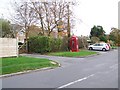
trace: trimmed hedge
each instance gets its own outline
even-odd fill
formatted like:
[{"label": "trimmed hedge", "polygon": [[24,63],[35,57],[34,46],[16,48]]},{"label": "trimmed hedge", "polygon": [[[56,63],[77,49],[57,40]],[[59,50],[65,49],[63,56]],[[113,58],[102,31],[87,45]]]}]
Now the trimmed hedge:
[{"label": "trimmed hedge", "polygon": [[[29,52],[34,53],[41,53],[41,54],[49,52],[63,51],[67,50],[67,44],[64,40],[64,39],[57,38],[53,38],[44,36],[37,36],[29,38],[29,45],[28,43],[29,47]],[[62,48],[65,47],[64,49]]]}]

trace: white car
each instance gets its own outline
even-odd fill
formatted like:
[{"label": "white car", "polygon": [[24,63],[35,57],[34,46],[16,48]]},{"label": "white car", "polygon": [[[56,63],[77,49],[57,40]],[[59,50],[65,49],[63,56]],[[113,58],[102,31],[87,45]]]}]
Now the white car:
[{"label": "white car", "polygon": [[96,43],[87,47],[89,48],[87,49],[92,50],[99,50],[106,51],[110,50],[110,45],[106,43]]}]

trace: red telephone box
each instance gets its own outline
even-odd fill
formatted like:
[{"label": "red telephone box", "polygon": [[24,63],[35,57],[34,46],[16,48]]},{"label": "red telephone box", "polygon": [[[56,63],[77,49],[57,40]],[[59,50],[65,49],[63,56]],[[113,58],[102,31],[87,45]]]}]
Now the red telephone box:
[{"label": "red telephone box", "polygon": [[78,52],[79,51],[78,40],[78,39],[75,35],[71,37],[70,40],[70,50],[73,52]]}]

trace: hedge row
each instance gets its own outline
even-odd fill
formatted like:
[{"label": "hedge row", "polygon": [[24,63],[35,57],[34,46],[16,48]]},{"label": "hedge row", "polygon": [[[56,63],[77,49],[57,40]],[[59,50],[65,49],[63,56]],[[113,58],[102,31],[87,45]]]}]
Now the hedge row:
[{"label": "hedge row", "polygon": [[29,47],[29,52],[36,53],[40,53],[53,52],[60,51],[64,51],[68,50],[68,39],[66,38],[61,39],[59,38],[54,38],[43,36],[37,36],[29,38],[29,45],[28,43]]}]

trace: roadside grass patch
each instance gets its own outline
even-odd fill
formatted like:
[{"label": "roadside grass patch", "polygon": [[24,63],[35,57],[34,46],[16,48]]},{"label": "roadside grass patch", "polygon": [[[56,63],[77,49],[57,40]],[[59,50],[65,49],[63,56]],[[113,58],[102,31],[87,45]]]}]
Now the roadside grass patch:
[{"label": "roadside grass patch", "polygon": [[43,68],[48,67],[53,67],[53,68],[58,66],[57,62],[56,64],[50,63],[54,61],[52,61],[47,59],[40,58],[36,58],[28,57],[21,56],[19,57],[14,57],[4,58],[0,59],[0,67],[2,71],[1,70],[2,74],[1,72],[0,75],[4,74],[2,75],[7,74],[14,73],[23,71],[32,70]]},{"label": "roadside grass patch", "polygon": [[60,52],[50,53],[47,55],[57,56],[70,57],[83,57],[95,54],[97,54],[97,52],[85,50],[82,50],[78,52]]},{"label": "roadside grass patch", "polygon": [[115,46],[111,46],[111,49],[117,49],[119,47]]}]

